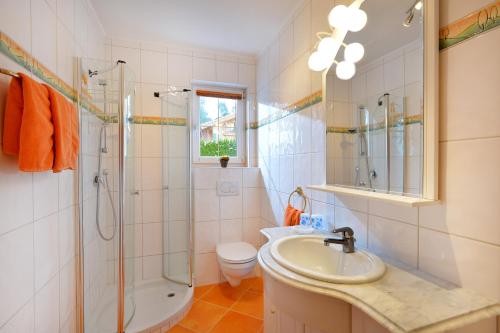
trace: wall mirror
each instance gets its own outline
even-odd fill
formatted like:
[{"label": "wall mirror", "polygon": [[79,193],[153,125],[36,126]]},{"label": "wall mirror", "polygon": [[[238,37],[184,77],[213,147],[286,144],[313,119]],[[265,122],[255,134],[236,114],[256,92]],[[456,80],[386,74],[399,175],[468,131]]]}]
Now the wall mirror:
[{"label": "wall mirror", "polygon": [[[362,192],[387,194],[433,201],[437,200],[437,127],[438,45],[437,8],[434,1],[397,0],[358,1],[360,8],[367,13],[367,25],[359,32],[346,32],[343,43],[336,55],[336,61],[323,72],[323,100],[326,112],[326,188],[342,192],[341,188]],[[361,43],[364,47],[364,56],[355,65],[355,75],[343,72],[338,63],[349,57],[345,51],[350,43]]]}]

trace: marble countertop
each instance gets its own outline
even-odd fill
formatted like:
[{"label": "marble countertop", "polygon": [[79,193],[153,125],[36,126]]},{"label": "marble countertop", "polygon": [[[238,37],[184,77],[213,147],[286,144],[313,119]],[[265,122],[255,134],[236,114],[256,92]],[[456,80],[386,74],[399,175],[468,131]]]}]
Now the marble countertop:
[{"label": "marble countertop", "polygon": [[[270,251],[271,244],[276,240],[287,236],[301,234],[299,230],[295,228],[275,227],[260,230],[270,240],[259,249],[258,258],[261,267],[274,278],[284,283],[300,289],[337,298],[356,306],[389,330],[396,333],[430,333],[443,332],[470,324],[485,319],[500,316],[500,303],[482,296],[477,293],[431,277],[419,271],[412,270],[383,258],[387,268],[384,276],[380,279],[370,283],[353,285],[329,283],[312,279],[293,272],[278,264],[272,257]],[[315,234],[321,233],[315,230]]]}]

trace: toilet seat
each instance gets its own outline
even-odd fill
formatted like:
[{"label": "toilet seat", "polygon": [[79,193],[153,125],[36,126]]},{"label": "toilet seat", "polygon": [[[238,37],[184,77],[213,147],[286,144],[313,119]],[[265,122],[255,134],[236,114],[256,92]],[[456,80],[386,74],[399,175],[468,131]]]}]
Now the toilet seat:
[{"label": "toilet seat", "polygon": [[256,259],[257,254],[257,250],[251,244],[244,242],[235,242],[233,243],[228,243],[218,244],[216,247],[216,252],[218,257],[223,261],[227,263],[240,264],[247,263]]}]

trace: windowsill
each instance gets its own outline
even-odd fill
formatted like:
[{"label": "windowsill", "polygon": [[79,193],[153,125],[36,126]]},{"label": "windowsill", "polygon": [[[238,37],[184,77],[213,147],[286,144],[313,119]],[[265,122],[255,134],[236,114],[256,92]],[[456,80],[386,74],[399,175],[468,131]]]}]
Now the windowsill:
[{"label": "windowsill", "polygon": [[215,169],[241,169],[260,168],[257,166],[250,166],[243,164],[239,164],[229,165],[228,167],[224,168],[223,168],[219,165],[214,164],[210,163],[195,163],[195,161],[192,165],[193,168]]}]

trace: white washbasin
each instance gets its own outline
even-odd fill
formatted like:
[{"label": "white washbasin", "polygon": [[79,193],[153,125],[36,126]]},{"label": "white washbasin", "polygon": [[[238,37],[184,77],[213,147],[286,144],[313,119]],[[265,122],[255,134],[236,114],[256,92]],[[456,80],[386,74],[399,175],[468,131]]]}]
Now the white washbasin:
[{"label": "white washbasin", "polygon": [[351,284],[364,283],[374,281],[380,278],[385,273],[385,265],[382,260],[375,255],[361,250],[357,250],[353,253],[343,253],[341,245],[331,244],[325,247],[324,242],[325,236],[319,235],[296,235],[282,238],[274,242],[271,247],[271,255],[279,264],[299,274],[318,280],[336,283]]}]

